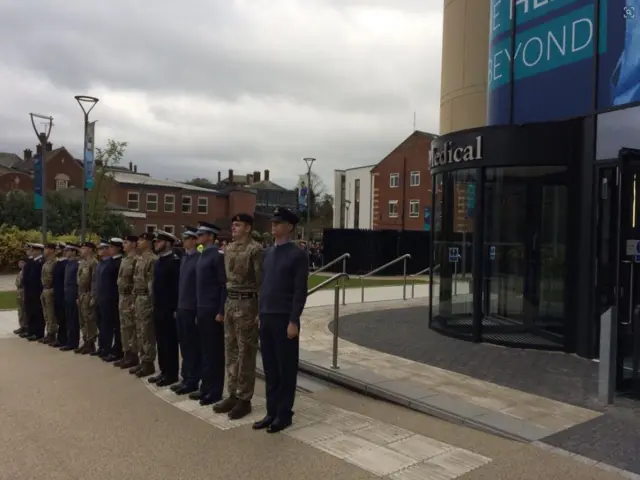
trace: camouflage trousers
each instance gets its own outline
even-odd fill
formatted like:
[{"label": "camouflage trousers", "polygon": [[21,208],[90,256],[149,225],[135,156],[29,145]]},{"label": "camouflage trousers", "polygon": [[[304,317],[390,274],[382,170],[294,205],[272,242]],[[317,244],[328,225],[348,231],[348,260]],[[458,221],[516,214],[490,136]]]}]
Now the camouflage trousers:
[{"label": "camouflage trousers", "polygon": [[92,297],[91,293],[81,293],[78,297],[78,310],[79,320],[82,337],[84,343],[94,343],[97,337],[97,329],[95,307],[91,305]]},{"label": "camouflage trousers", "polygon": [[28,318],[26,314],[25,306],[24,301],[24,289],[17,289],[17,294],[18,318],[20,328],[27,329],[28,327]]},{"label": "camouflage trousers", "polygon": [[120,294],[119,301],[120,326],[122,347],[124,352],[140,353],[139,352],[136,330],[135,301],[135,295],[131,294]]},{"label": "camouflage trousers", "polygon": [[45,320],[46,330],[47,335],[57,335],[58,331],[58,324],[55,313],[54,294],[54,290],[50,288],[48,289],[44,289],[41,294],[41,302],[43,314]]},{"label": "camouflage trousers", "polygon": [[256,359],[258,347],[259,330],[256,320],[258,312],[258,299],[232,299],[228,298],[225,305],[224,331],[227,380],[227,386],[229,394],[243,400],[251,400],[254,392],[256,371]]},{"label": "camouflage trousers", "polygon": [[156,360],[156,346],[155,327],[153,321],[153,307],[150,295],[137,295],[135,298],[135,319],[137,343],[137,350],[140,355],[140,361],[152,363]]}]

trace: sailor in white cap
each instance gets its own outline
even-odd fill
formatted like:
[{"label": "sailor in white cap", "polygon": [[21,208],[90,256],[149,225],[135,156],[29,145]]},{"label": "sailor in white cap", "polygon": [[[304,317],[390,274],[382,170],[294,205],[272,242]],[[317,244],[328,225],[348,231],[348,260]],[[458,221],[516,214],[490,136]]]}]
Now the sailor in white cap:
[{"label": "sailor in white cap", "polygon": [[32,259],[25,268],[23,278],[25,301],[25,307],[29,323],[28,332],[29,335],[25,337],[30,341],[35,341],[44,337],[45,329],[45,323],[43,314],[41,301],[42,285],[41,278],[44,261],[43,256],[44,245],[40,243],[29,243],[29,255]]}]

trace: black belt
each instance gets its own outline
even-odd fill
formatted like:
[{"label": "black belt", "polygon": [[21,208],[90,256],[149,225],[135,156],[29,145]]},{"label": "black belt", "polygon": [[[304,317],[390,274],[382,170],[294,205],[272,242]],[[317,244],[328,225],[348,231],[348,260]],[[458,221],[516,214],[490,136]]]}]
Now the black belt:
[{"label": "black belt", "polygon": [[227,295],[229,299],[238,300],[245,300],[257,298],[257,293],[255,292],[235,292],[229,291]]}]

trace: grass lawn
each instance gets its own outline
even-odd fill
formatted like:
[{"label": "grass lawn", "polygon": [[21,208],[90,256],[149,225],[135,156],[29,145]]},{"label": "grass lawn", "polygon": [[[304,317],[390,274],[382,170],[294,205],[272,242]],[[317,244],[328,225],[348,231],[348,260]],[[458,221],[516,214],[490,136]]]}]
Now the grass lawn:
[{"label": "grass lawn", "polygon": [[[379,287],[390,286],[403,285],[403,279],[390,279],[386,280],[370,279],[364,278],[364,284],[365,288],[370,287]],[[313,275],[308,280],[308,288],[312,288],[327,280],[330,277],[318,275]],[[346,288],[361,288],[361,281],[357,278],[349,278],[346,283]],[[407,286],[410,287],[411,283],[411,279],[407,278]],[[426,283],[425,281],[417,280],[415,284]],[[333,288],[334,284],[330,284],[323,288]]]},{"label": "grass lawn", "polygon": [[17,309],[17,300],[15,291],[9,291],[7,292],[0,292],[0,310],[7,309]]}]

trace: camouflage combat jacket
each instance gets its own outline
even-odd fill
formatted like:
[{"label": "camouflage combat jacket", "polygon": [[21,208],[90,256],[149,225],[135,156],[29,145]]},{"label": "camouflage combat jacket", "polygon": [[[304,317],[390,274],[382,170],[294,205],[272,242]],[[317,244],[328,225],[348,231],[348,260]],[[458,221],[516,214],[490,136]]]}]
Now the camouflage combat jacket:
[{"label": "camouflage combat jacket", "polygon": [[78,290],[78,294],[84,294],[93,293],[95,285],[94,279],[97,261],[93,256],[88,259],[83,259],[79,261],[77,276]]},{"label": "camouflage combat jacket", "polygon": [[262,263],[263,249],[260,244],[251,239],[240,241],[235,241],[225,248],[224,255],[225,270],[227,279],[227,290],[231,292],[248,293],[258,293],[262,280]]},{"label": "camouflage combat jacket", "polygon": [[123,256],[118,273],[117,283],[119,295],[129,295],[133,293],[134,285],[134,274],[137,256],[134,254]]},{"label": "camouflage combat jacket", "polygon": [[133,292],[137,295],[144,295],[151,296],[152,292],[153,271],[157,256],[150,251],[146,251],[139,255],[136,259],[133,276]]}]

